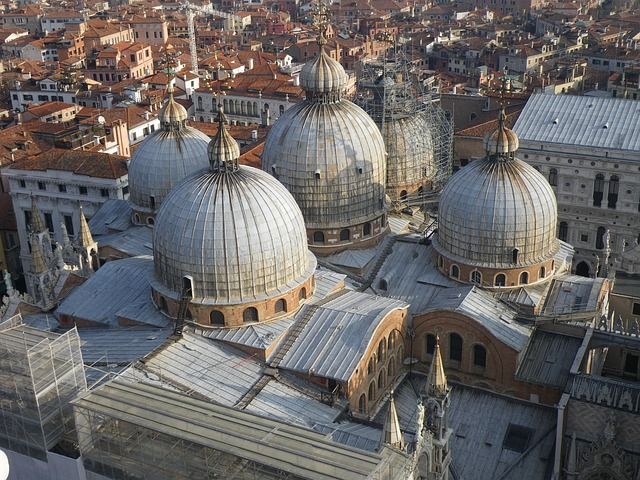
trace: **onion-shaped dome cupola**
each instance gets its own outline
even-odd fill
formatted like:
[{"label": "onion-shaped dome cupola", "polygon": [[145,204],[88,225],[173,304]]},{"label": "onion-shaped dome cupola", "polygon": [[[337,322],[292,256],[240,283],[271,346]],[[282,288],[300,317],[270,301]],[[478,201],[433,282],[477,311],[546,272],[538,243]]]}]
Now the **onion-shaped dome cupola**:
[{"label": "onion-shaped dome cupola", "polygon": [[352,246],[368,246],[376,243],[387,230],[385,192],[385,147],[381,133],[374,122],[365,111],[344,97],[349,78],[341,64],[330,57],[323,49],[324,36],[321,32],[319,39],[320,53],[305,64],[300,74],[300,83],[306,94],[306,99],[285,111],[271,129],[266,140],[262,161],[263,169],[277,178],[291,193],[302,211],[307,229],[307,237],[313,251],[320,254],[328,254]]},{"label": "onion-shaped dome cupola", "polygon": [[312,293],[316,259],[308,250],[303,217],[292,196],[277,180],[260,170],[237,164],[241,149],[225,128],[223,112],[220,108],[218,132],[208,146],[209,168],[188,178],[174,188],[166,198],[158,213],[153,242],[155,273],[152,286],[156,303],[172,316],[176,315],[177,303],[186,282],[193,295],[188,314],[201,325],[234,326],[250,322],[267,320],[296,310]]},{"label": "onion-shaped dome cupola", "polygon": [[134,212],[133,217],[134,223],[142,223],[153,224],[155,215],[165,197],[174,186],[188,176],[207,167],[207,148],[210,137],[196,129],[187,125],[187,110],[175,100],[173,94],[173,88],[170,84],[167,89],[169,97],[159,116],[160,129],[146,139],[136,148],[129,166],[130,203]]},{"label": "onion-shaped dome cupola", "polygon": [[555,194],[544,176],[531,166],[515,157],[519,141],[516,134],[505,126],[505,112],[501,111],[497,129],[485,138],[486,158],[472,162],[451,177],[444,189],[440,200],[437,239],[433,242],[438,255],[438,264],[443,273],[465,282],[474,283],[488,287],[514,287],[547,279],[554,269],[553,259],[560,246],[556,237],[557,205]]}]

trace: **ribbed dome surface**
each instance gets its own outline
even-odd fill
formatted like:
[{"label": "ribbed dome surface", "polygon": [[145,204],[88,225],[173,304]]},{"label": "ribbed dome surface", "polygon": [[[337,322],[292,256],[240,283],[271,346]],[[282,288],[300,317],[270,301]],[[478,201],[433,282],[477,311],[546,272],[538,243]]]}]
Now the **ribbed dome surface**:
[{"label": "ribbed dome surface", "polygon": [[[188,176],[209,166],[207,152],[209,137],[195,128],[185,126],[178,129],[159,130],[143,141],[136,149],[130,163],[129,168],[130,201],[136,206],[146,209],[155,210],[159,207],[170,190],[177,184]],[[150,197],[154,198],[155,208],[152,204]]]},{"label": "ribbed dome surface", "polygon": [[[474,161],[451,177],[444,189],[440,199],[438,229],[436,248],[443,253],[466,264],[499,268],[513,268],[537,263],[549,259],[559,249],[556,237],[557,205],[555,195],[544,176],[528,164],[517,159],[502,161],[491,158]],[[513,249],[518,249],[517,263],[513,263]]]},{"label": "ribbed dome surface", "polygon": [[485,150],[491,154],[502,154],[513,153],[517,151],[519,147],[519,139],[515,132],[507,128],[499,129],[486,136],[484,142]]},{"label": "ribbed dome surface", "polygon": [[263,169],[276,176],[292,194],[301,209],[308,228],[340,228],[347,227],[376,218],[385,213],[385,194],[384,187],[386,171],[384,142],[378,127],[366,112],[351,102],[344,100],[332,102],[316,102],[307,100],[287,109],[271,129],[267,137],[262,160]]},{"label": "ribbed dome surface", "polygon": [[284,293],[306,281],[314,272],[316,265],[315,257],[308,251],[303,218],[292,197],[280,183],[268,174],[254,168],[241,166],[238,170],[229,172],[214,172],[209,170],[185,180],[167,196],[157,216],[153,242],[155,269],[154,289],[170,291],[178,297],[184,276],[191,276],[193,280],[194,301],[209,304],[235,304],[255,301]]},{"label": "ribbed dome surface", "polygon": [[415,184],[424,180],[431,180],[435,173],[434,149],[429,125],[425,113],[418,113],[417,115],[388,121],[383,124],[383,136],[387,151],[387,188],[401,188],[405,185]]},{"label": "ribbed dome surface", "polygon": [[333,59],[321,48],[318,56],[304,65],[300,73],[300,85],[309,94],[335,93],[342,92],[346,86],[348,81],[348,77],[344,69],[340,63]]},{"label": "ribbed dome surface", "polygon": [[167,104],[163,108],[159,116],[161,124],[177,124],[185,122],[188,118],[188,113],[184,106],[178,103],[174,100],[173,95],[171,95]]}]

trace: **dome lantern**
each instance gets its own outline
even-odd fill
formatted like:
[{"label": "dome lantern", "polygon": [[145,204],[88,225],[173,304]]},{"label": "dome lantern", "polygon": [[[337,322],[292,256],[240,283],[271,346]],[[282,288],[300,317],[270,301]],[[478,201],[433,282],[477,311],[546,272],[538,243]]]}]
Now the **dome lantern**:
[{"label": "dome lantern", "polygon": [[218,105],[218,130],[215,137],[211,141],[208,146],[208,154],[210,167],[213,172],[218,172],[237,171],[239,167],[238,160],[240,156],[240,148],[237,142],[228,132],[225,126],[226,118],[223,112],[222,105]]},{"label": "dome lantern", "polygon": [[161,126],[164,131],[180,131],[186,126],[186,122],[188,118],[188,113],[184,106],[175,101],[173,93],[174,89],[170,76],[167,86],[168,100],[166,104],[162,109],[159,116]]},{"label": "dome lantern", "polygon": [[517,134],[512,130],[506,127],[506,114],[504,108],[501,108],[498,120],[498,128],[490,134],[485,137],[485,149],[489,157],[498,161],[514,160],[515,154],[519,147],[519,140]]}]

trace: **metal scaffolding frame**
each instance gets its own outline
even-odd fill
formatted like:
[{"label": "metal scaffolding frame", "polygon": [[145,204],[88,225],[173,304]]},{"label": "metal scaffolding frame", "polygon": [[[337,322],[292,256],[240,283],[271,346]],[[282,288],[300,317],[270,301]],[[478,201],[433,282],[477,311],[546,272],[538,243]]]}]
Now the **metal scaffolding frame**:
[{"label": "metal scaffolding frame", "polygon": [[361,62],[358,74],[358,89],[355,101],[372,117],[382,132],[388,150],[387,173],[387,191],[395,207],[414,206],[424,206],[437,200],[437,196],[451,174],[453,145],[453,123],[451,117],[440,105],[439,87],[420,77],[420,71],[407,60],[405,46],[394,46],[387,54],[375,60]]},{"label": "metal scaffolding frame", "polygon": [[63,334],[40,330],[23,324],[19,315],[0,324],[0,446],[45,461],[47,452],[66,436],[74,432],[73,413],[70,402],[81,391],[87,388],[78,333],[75,328]]}]

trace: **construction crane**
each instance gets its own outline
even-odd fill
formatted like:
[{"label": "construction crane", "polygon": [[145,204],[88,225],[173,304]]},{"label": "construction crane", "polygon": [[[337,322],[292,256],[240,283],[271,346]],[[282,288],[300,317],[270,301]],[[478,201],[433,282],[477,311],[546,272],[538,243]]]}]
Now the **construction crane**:
[{"label": "construction crane", "polygon": [[195,29],[195,25],[194,23],[196,14],[210,15],[214,15],[228,20],[232,20],[232,14],[213,9],[212,5],[208,4],[205,6],[198,6],[190,3],[189,1],[185,0],[182,4],[182,10],[185,11],[187,21],[190,53],[191,57],[191,71],[198,76],[199,67],[198,62]]}]

